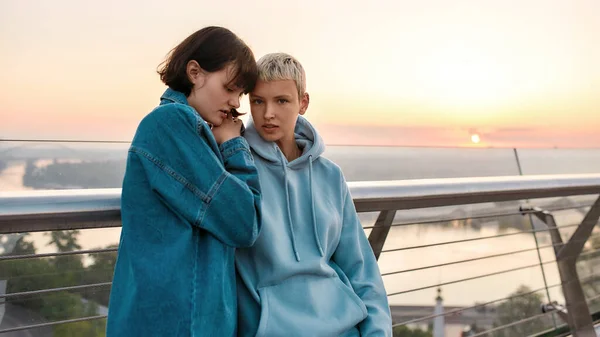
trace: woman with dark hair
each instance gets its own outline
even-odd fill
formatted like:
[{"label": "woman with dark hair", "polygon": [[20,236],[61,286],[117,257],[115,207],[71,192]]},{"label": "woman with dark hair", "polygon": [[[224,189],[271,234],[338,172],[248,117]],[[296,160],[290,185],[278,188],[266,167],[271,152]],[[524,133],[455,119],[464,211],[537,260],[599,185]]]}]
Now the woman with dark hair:
[{"label": "woman with dark hair", "polygon": [[252,246],[260,230],[260,187],[256,168],[247,142],[241,135],[243,125],[236,117],[241,95],[252,90],[258,77],[254,55],[247,45],[232,32],[222,27],[207,27],[194,33],[173,49],[159,70],[160,79],[169,87],[162,96],[159,105],[143,119],[139,125],[129,151],[121,198],[122,229],[109,306],[107,336],[234,336],[236,329],[236,298],[234,256],[234,248]]}]

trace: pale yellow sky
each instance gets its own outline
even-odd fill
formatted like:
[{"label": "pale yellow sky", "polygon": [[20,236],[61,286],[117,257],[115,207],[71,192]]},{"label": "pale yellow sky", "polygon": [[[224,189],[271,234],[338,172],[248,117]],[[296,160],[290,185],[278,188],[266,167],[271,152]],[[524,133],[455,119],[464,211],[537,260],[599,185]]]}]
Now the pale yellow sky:
[{"label": "pale yellow sky", "polygon": [[[0,88],[0,138],[28,138],[130,140],[139,120],[155,106],[164,88],[155,71],[165,54],[181,40],[194,31],[207,25],[223,25],[241,36],[253,49],[257,57],[273,51],[289,52],[300,59],[307,71],[311,105],[307,117],[321,129],[328,143],[392,144],[405,145],[468,145],[471,133],[481,133],[481,146],[600,146],[600,0],[512,0],[336,1],[163,1],[149,0],[92,2],[75,0],[1,0],[0,5],[0,38],[2,42]],[[358,133],[356,137],[348,137],[350,131]]]}]

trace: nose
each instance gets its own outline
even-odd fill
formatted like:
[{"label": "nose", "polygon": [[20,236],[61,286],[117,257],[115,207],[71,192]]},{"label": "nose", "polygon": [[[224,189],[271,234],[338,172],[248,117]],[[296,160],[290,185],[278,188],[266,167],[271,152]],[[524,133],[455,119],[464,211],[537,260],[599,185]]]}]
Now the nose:
[{"label": "nose", "polygon": [[240,107],[240,97],[237,95],[229,99],[229,105],[234,108],[237,109]]},{"label": "nose", "polygon": [[264,116],[265,120],[269,120],[274,118],[275,116],[275,110],[273,106],[269,104],[264,104],[266,105],[265,108]]}]

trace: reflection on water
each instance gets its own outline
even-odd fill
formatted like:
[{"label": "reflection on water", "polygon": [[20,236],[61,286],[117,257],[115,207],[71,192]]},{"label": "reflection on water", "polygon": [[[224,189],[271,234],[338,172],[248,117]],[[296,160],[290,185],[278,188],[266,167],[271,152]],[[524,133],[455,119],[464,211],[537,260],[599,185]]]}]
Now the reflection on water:
[{"label": "reflection on water", "polygon": [[[527,266],[533,267],[502,274],[444,286],[445,302],[450,305],[471,305],[476,302],[485,302],[506,297],[521,285],[528,285],[532,290],[544,287],[541,275],[535,241],[531,232],[508,236],[481,240],[396,251],[383,254],[380,259],[381,273],[386,273],[484,257],[519,251],[525,252],[469,262],[390,275],[384,278],[388,292],[393,293],[445,283]],[[500,233],[498,228],[483,227],[480,231],[469,228],[458,229],[443,227],[421,226],[404,226],[393,229],[384,249],[390,249],[411,246],[417,246],[494,236]],[[436,287],[428,289],[396,295],[391,298],[392,302],[425,304],[430,303]],[[552,251],[542,251],[545,259],[552,260]],[[503,234],[518,233],[518,231],[509,229]]]}]

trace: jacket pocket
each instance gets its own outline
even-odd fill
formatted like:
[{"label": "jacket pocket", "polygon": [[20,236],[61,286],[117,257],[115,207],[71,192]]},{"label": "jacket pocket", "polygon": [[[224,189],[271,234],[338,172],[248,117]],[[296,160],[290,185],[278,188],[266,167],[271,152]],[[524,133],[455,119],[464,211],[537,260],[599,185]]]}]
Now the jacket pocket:
[{"label": "jacket pocket", "polygon": [[342,283],[338,276],[328,277],[308,275],[296,276],[276,285],[258,289],[261,300],[261,316],[256,337],[287,336],[304,336],[325,337],[338,336],[355,326],[367,317],[367,311],[364,304],[351,288]]}]

